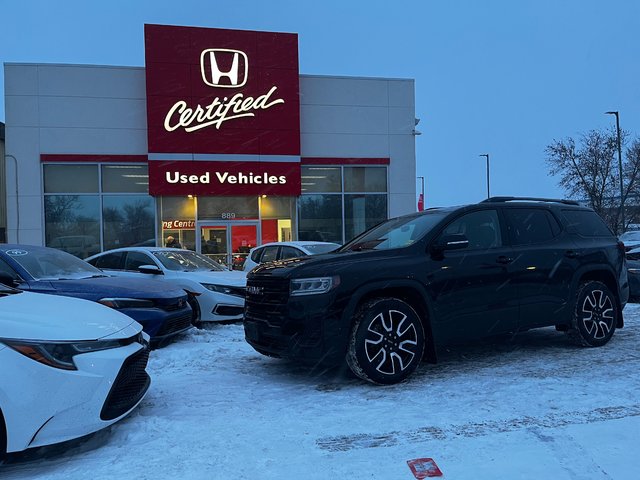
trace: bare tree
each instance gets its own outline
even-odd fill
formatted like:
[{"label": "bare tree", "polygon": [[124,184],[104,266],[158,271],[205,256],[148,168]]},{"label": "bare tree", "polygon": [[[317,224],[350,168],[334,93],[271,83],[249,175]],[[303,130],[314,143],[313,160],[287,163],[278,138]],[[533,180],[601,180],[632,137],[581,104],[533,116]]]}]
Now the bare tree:
[{"label": "bare tree", "polygon": [[[578,143],[571,137],[561,140],[554,140],[545,150],[551,175],[560,175],[559,185],[567,192],[568,197],[586,201],[605,221],[617,234],[623,232],[630,223],[636,223],[635,209],[625,208],[631,199],[634,204],[640,189],[639,179],[640,173],[640,141],[636,139],[627,150],[623,163],[623,191],[621,199],[619,182],[620,174],[617,156],[617,135],[615,130],[592,130],[580,136]],[[620,204],[632,215],[627,215],[625,226],[620,225]],[[621,132],[621,142],[624,148],[629,136],[627,132]]]}]

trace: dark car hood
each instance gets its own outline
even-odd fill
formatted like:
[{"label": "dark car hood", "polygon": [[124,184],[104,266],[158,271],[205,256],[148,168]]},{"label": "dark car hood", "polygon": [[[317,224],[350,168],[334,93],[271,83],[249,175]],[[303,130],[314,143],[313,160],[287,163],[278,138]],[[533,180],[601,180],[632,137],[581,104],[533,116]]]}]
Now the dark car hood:
[{"label": "dark car hood", "polygon": [[95,301],[107,297],[150,299],[174,298],[186,294],[182,289],[169,287],[166,283],[157,280],[114,277],[98,277],[93,278],[62,280],[45,280],[29,282],[32,290],[37,291],[54,293],[82,298]]},{"label": "dark car hood", "polygon": [[400,257],[408,255],[407,248],[402,249],[386,250],[375,250],[353,251],[338,253],[331,253],[309,256],[295,258],[262,264],[255,268],[249,273],[249,277],[255,275],[270,275],[280,277],[287,277],[291,276],[298,277],[306,275],[306,271],[312,271],[314,275],[323,275],[340,274],[344,269],[348,270],[359,264],[375,262],[382,258],[387,260],[396,255]]}]

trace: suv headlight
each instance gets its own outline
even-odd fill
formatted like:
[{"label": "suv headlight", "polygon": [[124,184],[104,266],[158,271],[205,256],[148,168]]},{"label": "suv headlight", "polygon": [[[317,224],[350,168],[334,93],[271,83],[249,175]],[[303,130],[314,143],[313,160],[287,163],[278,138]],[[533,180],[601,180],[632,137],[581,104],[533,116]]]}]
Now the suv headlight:
[{"label": "suv headlight", "polygon": [[320,294],[326,293],[340,284],[340,276],[333,276],[331,277],[318,277],[310,278],[292,279],[290,286],[290,296],[296,296]]},{"label": "suv headlight", "polygon": [[78,370],[72,358],[76,355],[119,347],[123,345],[123,340],[104,340],[80,342],[46,342],[48,343],[20,340],[0,340],[3,343],[12,349],[39,363],[60,369],[69,370]]},{"label": "suv headlight", "polygon": [[115,309],[132,308],[152,308],[155,306],[153,301],[149,300],[142,299],[126,298],[103,298],[97,302],[107,306]]}]

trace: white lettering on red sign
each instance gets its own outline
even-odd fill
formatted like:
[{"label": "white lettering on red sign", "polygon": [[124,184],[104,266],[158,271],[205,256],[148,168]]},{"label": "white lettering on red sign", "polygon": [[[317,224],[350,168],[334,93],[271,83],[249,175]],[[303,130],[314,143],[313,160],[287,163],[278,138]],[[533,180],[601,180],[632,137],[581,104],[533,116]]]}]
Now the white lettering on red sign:
[{"label": "white lettering on red sign", "polygon": [[223,122],[244,117],[252,117],[256,115],[251,110],[265,110],[279,104],[286,103],[282,98],[270,99],[277,89],[274,85],[267,94],[256,97],[246,97],[240,92],[229,98],[224,96],[222,100],[217,96],[210,104],[204,107],[199,104],[195,108],[189,108],[187,102],[183,100],[176,102],[170,109],[165,118],[164,129],[170,132],[182,127],[187,132],[191,132],[214,125],[218,130]]},{"label": "white lettering on red sign", "polygon": [[[287,177],[283,175],[278,176],[274,175],[270,175],[266,172],[259,174],[254,174],[252,171],[247,174],[240,172],[236,175],[232,175],[227,172],[214,172],[220,184],[261,184],[266,185],[287,184]],[[171,184],[210,184],[210,178],[209,171],[201,175],[190,175],[182,174],[178,171],[164,173],[166,181]]]}]

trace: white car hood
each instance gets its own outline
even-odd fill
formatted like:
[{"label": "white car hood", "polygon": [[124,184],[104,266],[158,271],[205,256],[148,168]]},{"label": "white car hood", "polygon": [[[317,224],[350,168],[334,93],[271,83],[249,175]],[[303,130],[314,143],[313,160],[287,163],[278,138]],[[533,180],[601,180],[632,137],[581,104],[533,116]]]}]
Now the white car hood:
[{"label": "white car hood", "polygon": [[141,326],[128,316],[102,305],[87,300],[37,293],[21,292],[0,297],[0,338],[13,339],[58,341],[95,340],[109,336],[114,339],[131,337],[141,330]]},{"label": "white car hood", "polygon": [[238,271],[208,271],[185,272],[174,271],[173,274],[178,278],[183,278],[202,283],[241,287],[246,287],[246,272]]}]

